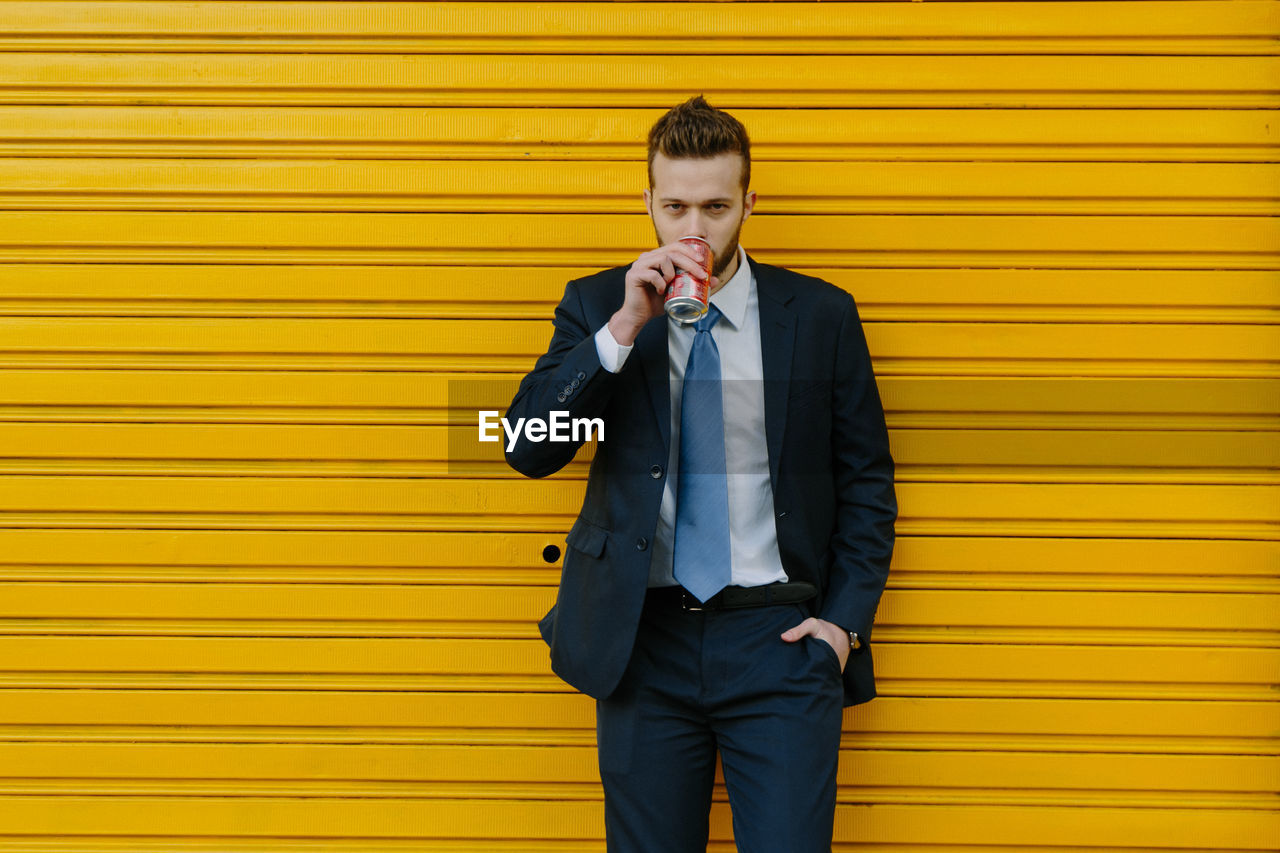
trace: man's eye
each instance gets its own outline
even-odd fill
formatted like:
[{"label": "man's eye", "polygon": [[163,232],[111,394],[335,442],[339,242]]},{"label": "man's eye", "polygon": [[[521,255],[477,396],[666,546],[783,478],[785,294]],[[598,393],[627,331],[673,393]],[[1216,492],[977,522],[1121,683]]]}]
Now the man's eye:
[{"label": "man's eye", "polygon": [[667,208],[673,211],[680,209],[683,205],[675,204],[667,204]]},{"label": "man's eye", "polygon": [[727,208],[727,205],[721,203],[711,204],[711,208],[715,211],[719,212]]}]

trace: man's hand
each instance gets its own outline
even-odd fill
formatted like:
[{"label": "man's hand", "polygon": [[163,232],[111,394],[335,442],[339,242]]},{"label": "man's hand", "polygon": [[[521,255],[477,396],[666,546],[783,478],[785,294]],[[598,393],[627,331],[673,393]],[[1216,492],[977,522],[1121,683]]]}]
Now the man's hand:
[{"label": "man's hand", "polygon": [[792,643],[796,642],[806,635],[810,635],[828,643],[836,651],[842,673],[850,653],[850,642],[848,633],[833,623],[814,617],[808,617],[798,625],[781,634],[781,638],[787,642]]},{"label": "man's hand", "polygon": [[[685,245],[677,241],[643,254],[632,264],[625,277],[624,303],[608,322],[610,333],[621,346],[631,346],[639,332],[648,321],[664,313],[664,303],[667,286],[675,276],[677,267],[699,278],[703,277],[703,267]],[[718,278],[711,276],[709,288],[714,288],[718,283]]]}]

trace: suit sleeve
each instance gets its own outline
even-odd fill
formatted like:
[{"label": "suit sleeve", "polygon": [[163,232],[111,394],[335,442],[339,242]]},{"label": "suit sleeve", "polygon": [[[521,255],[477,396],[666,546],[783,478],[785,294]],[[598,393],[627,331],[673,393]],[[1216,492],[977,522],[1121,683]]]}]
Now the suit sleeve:
[{"label": "suit sleeve", "polygon": [[[521,382],[505,416],[513,425],[519,418],[549,420],[552,411],[567,412],[569,418],[601,418],[618,376],[602,366],[595,342],[594,329],[589,329],[578,281],[570,281],[555,312],[553,336],[547,350]],[[522,433],[513,447],[505,452],[508,465],[528,477],[543,477],[556,472],[570,462],[583,442],[529,442]]]},{"label": "suit sleeve", "polygon": [[836,522],[830,546],[833,556],[820,617],[859,634],[865,651],[871,636],[873,618],[886,585],[895,538],[897,506],[894,484],[894,468],[882,406],[865,337],[853,298],[846,296],[837,345],[833,401],[832,452],[836,505]]}]

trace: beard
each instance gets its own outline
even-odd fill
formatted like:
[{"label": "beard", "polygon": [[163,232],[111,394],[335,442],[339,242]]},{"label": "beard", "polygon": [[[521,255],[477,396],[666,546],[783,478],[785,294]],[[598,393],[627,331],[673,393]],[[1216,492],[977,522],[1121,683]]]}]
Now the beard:
[{"label": "beard", "polygon": [[[724,247],[711,246],[713,256],[712,275],[720,279],[723,273],[739,254],[739,240],[743,222],[740,222]],[[656,222],[653,222],[657,244],[659,246],[665,245],[662,235],[658,232]]]},{"label": "beard", "polygon": [[739,254],[739,238],[741,227],[740,225],[733,236],[729,246],[722,252],[715,256],[712,274],[718,278],[721,278],[723,273],[727,268]]}]

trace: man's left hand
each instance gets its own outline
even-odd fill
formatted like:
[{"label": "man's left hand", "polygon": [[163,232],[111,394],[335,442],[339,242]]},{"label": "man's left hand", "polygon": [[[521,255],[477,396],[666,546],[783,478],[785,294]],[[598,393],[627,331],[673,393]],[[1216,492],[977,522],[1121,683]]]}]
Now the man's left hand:
[{"label": "man's left hand", "polygon": [[848,633],[834,624],[816,617],[809,617],[798,625],[781,634],[783,640],[790,643],[796,642],[806,635],[810,635],[830,644],[837,654],[842,673],[850,653],[850,642]]}]

